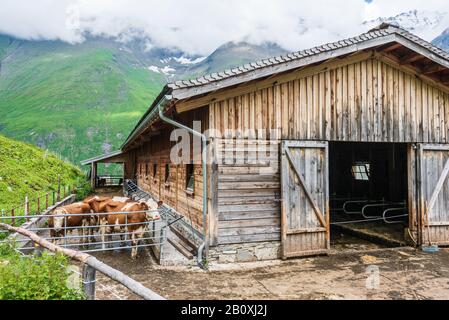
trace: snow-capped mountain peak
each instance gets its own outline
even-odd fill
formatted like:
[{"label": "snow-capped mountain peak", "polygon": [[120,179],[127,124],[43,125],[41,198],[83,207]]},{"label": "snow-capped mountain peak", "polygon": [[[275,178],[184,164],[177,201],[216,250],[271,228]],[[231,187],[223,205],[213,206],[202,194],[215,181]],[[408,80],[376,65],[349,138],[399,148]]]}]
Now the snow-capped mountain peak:
[{"label": "snow-capped mountain peak", "polygon": [[362,23],[368,28],[371,28],[382,23],[388,23],[396,25],[422,37],[429,40],[433,39],[439,35],[449,26],[449,14],[445,12],[427,10],[425,11],[412,10],[390,17],[382,17]]}]

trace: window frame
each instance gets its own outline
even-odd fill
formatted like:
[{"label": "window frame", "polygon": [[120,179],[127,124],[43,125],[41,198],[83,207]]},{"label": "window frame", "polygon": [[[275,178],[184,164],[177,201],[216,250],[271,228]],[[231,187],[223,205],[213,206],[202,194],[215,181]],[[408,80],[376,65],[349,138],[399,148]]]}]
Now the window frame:
[{"label": "window frame", "polygon": [[166,187],[170,186],[171,178],[171,167],[169,163],[166,163],[165,166],[165,170],[164,183]]},{"label": "window frame", "polygon": [[351,170],[352,176],[355,181],[365,182],[369,182],[371,179],[371,163],[367,161],[363,161],[365,162],[357,162],[353,164],[352,163]]}]

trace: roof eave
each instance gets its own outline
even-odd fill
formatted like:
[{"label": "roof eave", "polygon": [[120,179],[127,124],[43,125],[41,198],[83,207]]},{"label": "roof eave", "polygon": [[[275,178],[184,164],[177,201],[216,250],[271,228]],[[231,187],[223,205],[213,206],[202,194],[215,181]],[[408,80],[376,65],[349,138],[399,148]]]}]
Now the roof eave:
[{"label": "roof eave", "polygon": [[350,45],[340,48],[333,49],[320,53],[302,58],[264,67],[234,76],[205,84],[201,86],[173,89],[172,94],[173,98],[177,100],[182,100],[209,93],[224,88],[273,75],[273,74],[285,72],[312,64],[322,62],[337,57],[389,43],[397,40],[396,34],[389,34],[389,35],[367,40],[366,41]]}]

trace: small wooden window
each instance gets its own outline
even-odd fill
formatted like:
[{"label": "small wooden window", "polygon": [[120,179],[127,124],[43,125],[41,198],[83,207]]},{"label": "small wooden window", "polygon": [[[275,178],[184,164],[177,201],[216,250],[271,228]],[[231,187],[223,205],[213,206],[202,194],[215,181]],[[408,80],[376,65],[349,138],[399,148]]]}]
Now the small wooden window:
[{"label": "small wooden window", "polygon": [[155,162],[153,165],[153,178],[156,179],[157,171],[157,165]]},{"label": "small wooden window", "polygon": [[352,167],[352,173],[355,180],[360,181],[369,181],[370,179],[370,163],[355,163]]},{"label": "small wooden window", "polygon": [[186,167],[186,190],[189,191],[193,192],[194,190],[194,165],[192,164],[187,164]]},{"label": "small wooden window", "polygon": [[165,167],[165,182],[167,185],[170,181],[170,164],[166,164]]}]

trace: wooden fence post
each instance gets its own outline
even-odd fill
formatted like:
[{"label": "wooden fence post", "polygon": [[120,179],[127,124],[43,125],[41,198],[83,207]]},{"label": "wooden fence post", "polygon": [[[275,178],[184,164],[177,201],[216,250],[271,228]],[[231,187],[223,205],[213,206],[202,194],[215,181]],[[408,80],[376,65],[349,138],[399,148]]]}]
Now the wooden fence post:
[{"label": "wooden fence post", "polygon": [[37,214],[40,214],[40,197],[38,197],[37,200]]},{"label": "wooden fence post", "polygon": [[29,199],[28,195],[26,195],[25,200],[25,216],[27,217],[26,220],[29,221],[31,220],[28,218],[29,214],[29,208],[30,210],[29,203]]},{"label": "wooden fence post", "polygon": [[95,300],[95,289],[96,273],[96,269],[86,264],[85,264],[83,268],[83,273],[82,271],[83,279],[83,289],[86,296],[88,300]]},{"label": "wooden fence post", "polygon": [[12,226],[15,226],[15,217],[14,219],[15,215],[15,210],[14,207],[11,211],[11,218],[12,216],[11,221]]},{"label": "wooden fence post", "polygon": [[49,205],[49,195],[47,191],[46,196],[46,209],[48,209]]},{"label": "wooden fence post", "polygon": [[58,203],[60,200],[61,184],[60,174],[59,176],[58,174],[58,185],[57,198]]}]

